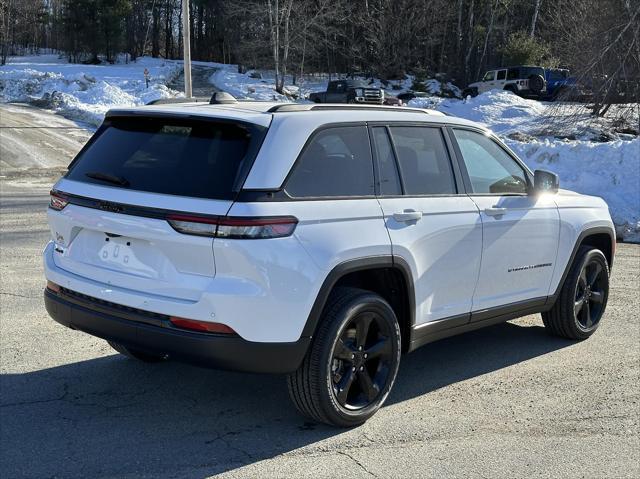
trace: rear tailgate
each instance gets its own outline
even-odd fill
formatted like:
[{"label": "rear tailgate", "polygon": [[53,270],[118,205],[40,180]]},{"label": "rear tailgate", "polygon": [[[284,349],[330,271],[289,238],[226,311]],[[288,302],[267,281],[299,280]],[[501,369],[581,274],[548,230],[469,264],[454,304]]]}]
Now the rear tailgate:
[{"label": "rear tailgate", "polygon": [[215,275],[212,237],[188,235],[177,232],[165,219],[171,213],[196,214],[215,217],[226,215],[252,163],[265,130],[252,125],[225,122],[184,120],[171,118],[108,119],[72,164],[69,173],[53,188],[69,203],[60,210],[49,208],[49,222],[54,242],[54,262],[60,268],[91,280],[127,289],[179,300],[197,301]]},{"label": "rear tailgate", "polygon": [[[138,192],[121,193],[115,188],[90,185],[63,179],[55,187],[65,192],[70,202],[62,211],[48,210],[49,222],[55,244],[54,261],[58,267],[83,277],[123,288],[171,298],[196,301],[215,275],[212,238],[182,234],[175,231],[164,218],[164,210],[180,210],[181,206],[211,215],[225,215],[231,206],[232,201],[190,199],[187,205],[182,199],[161,195]],[[154,204],[153,208],[145,205]]]}]

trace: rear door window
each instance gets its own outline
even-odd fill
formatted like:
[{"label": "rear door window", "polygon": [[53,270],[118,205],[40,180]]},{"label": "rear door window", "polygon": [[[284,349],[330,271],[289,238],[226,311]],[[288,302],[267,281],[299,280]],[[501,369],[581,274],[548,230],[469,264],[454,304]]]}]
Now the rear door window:
[{"label": "rear door window", "polygon": [[374,187],[373,164],[368,133],[365,126],[344,126],[324,129],[315,134],[302,152],[295,165],[285,187],[286,192],[293,197],[325,197],[374,196]]},{"label": "rear door window", "polygon": [[156,193],[211,199],[231,200],[240,189],[255,157],[266,131],[263,127],[232,122],[191,121],[155,118],[114,118],[106,121],[87,148],[74,160],[66,177],[70,180]]},{"label": "rear door window", "polygon": [[391,134],[397,155],[401,175],[406,195],[422,195],[453,194],[457,192],[451,163],[440,128],[430,127],[399,126],[390,128]]}]

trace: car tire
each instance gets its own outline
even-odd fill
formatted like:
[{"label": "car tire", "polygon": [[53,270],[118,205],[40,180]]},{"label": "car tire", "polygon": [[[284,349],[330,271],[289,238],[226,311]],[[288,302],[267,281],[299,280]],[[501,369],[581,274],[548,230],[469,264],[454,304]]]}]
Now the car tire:
[{"label": "car tire", "polygon": [[466,88],[468,89],[464,89],[462,94],[463,98],[467,98],[469,96],[474,97],[478,96],[478,90],[475,88]]},{"label": "car tire", "polygon": [[110,346],[115,350],[121,354],[131,359],[135,359],[144,362],[151,363],[164,361],[165,357],[161,355],[157,355],[145,352],[132,348],[126,347],[121,344],[111,341],[107,341]]},{"label": "car tire", "polygon": [[554,305],[549,311],[542,313],[542,317],[545,327],[551,334],[565,338],[577,340],[584,340],[591,336],[597,329],[607,304],[609,289],[609,268],[605,255],[599,250],[591,247],[583,246],[579,250],[561,289],[560,293]]},{"label": "car tire", "polygon": [[399,325],[393,309],[381,296],[371,292],[354,288],[338,288],[331,295],[324,310],[315,338],[301,366],[287,378],[290,397],[298,410],[304,415],[315,421],[339,427],[351,427],[360,425],[372,416],[384,403],[395,381],[400,361],[401,345]]}]

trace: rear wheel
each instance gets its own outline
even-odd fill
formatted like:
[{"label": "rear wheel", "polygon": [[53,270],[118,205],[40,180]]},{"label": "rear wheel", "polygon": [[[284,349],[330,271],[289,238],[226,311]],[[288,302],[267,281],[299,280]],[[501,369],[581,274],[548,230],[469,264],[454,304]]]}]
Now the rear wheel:
[{"label": "rear wheel", "polygon": [[325,309],[318,332],[308,353],[299,369],[288,376],[289,393],[298,410],[315,421],[342,427],[350,427],[362,424],[378,410],[386,399],[395,381],[400,359],[400,333],[395,313],[387,302],[377,294],[353,288],[338,288],[332,295]]},{"label": "rear wheel", "polygon": [[604,255],[600,250],[589,247],[581,247],[576,257],[569,273],[562,287],[559,297],[551,310],[542,314],[543,321],[546,327],[552,334],[571,339],[583,340],[592,335],[598,327],[607,303],[609,288],[609,269],[607,261]]},{"label": "rear wheel", "polygon": [[121,344],[111,341],[107,341],[110,346],[115,350],[121,354],[129,358],[151,363],[163,361],[165,357],[161,355],[157,355],[141,351],[134,348],[126,347]]}]

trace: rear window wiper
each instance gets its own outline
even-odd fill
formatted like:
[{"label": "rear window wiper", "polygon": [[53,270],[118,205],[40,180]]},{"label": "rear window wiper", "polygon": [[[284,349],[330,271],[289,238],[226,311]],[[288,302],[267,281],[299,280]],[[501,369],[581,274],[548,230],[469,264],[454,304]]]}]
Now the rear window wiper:
[{"label": "rear window wiper", "polygon": [[121,186],[129,186],[129,181],[125,178],[119,176],[101,172],[89,172],[84,175],[90,178],[99,180],[107,182]]}]

